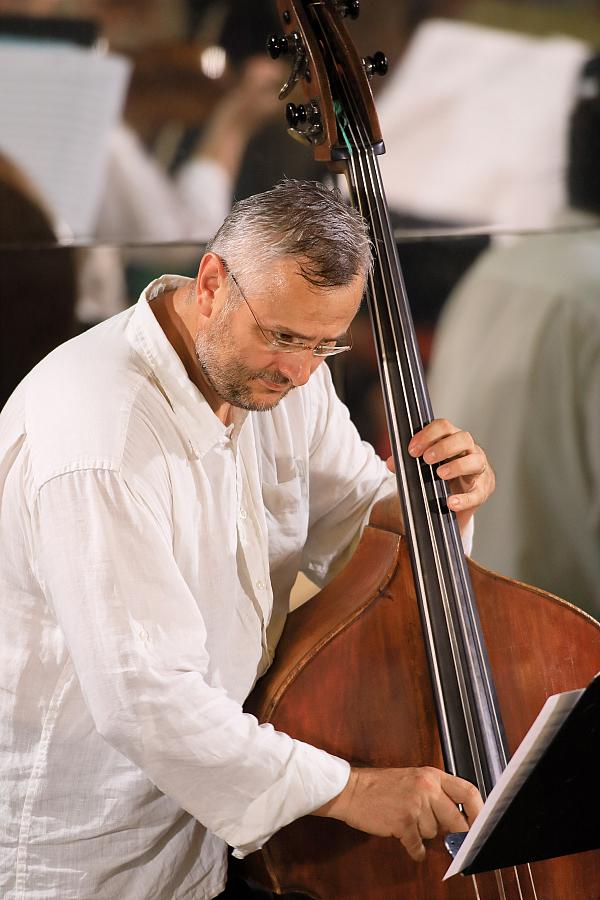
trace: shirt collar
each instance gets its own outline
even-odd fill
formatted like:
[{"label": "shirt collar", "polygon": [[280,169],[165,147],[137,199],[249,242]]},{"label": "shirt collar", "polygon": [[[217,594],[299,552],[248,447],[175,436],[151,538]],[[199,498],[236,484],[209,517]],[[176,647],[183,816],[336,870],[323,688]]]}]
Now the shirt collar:
[{"label": "shirt collar", "polygon": [[132,347],[142,358],[150,369],[153,377],[164,394],[187,434],[190,449],[194,457],[199,458],[215,445],[237,436],[247,416],[247,411],[235,409],[233,413],[233,424],[225,426],[214,413],[203,394],[189,378],[182,361],[169,341],[151,309],[150,303],[161,293],[190,285],[193,279],[177,275],[164,275],[150,283],[142,293],[134,310],[127,329],[127,337]]}]

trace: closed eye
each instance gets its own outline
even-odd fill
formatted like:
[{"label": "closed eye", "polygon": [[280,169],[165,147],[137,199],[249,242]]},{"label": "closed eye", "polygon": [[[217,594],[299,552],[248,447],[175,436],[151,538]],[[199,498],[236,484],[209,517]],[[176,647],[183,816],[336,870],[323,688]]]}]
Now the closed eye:
[{"label": "closed eye", "polygon": [[287,344],[302,344],[306,343],[304,340],[294,335],[288,333],[277,331],[271,332],[273,339],[277,342],[281,342]]}]

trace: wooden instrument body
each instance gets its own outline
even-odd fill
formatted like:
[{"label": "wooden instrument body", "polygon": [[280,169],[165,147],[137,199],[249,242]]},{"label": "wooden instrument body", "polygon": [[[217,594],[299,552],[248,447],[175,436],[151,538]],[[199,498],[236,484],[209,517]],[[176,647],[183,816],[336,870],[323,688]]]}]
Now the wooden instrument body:
[{"label": "wooden instrument body", "polygon": [[[321,593],[290,615],[272,667],[256,686],[245,708],[278,729],[348,760],[354,765],[397,767],[430,765],[444,768],[407,544],[398,534],[369,525],[350,564]],[[329,819],[308,816],[279,831],[260,852],[246,859],[247,873],[277,892],[300,891],[321,900],[463,900],[467,898],[518,900],[597,900],[600,896],[600,851],[531,864],[537,894],[533,893],[526,867],[519,867],[520,887],[515,885],[515,870],[502,870],[503,892],[499,891],[495,872],[477,876],[477,893],[471,877],[441,881],[450,861],[440,837],[430,843],[425,863],[414,863],[397,839],[372,837]],[[469,563],[510,750],[515,750],[549,695],[586,685],[600,667],[600,625],[575,607],[540,590],[521,585]]]}]

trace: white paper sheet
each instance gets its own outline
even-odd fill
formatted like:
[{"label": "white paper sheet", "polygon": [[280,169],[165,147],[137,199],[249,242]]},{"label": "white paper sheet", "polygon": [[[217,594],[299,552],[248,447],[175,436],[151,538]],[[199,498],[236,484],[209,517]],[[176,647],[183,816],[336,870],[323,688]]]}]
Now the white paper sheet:
[{"label": "white paper sheet", "polygon": [[1,40],[0,48],[0,150],[14,161],[32,181],[58,223],[67,225],[74,236],[85,238],[92,235],[102,190],[110,135],[120,116],[130,73],[130,64],[125,58],[59,43]]},{"label": "white paper sheet", "polygon": [[531,771],[579,698],[583,694],[583,690],[574,690],[549,697],[529,730],[491,792],[452,863],[444,876],[444,880],[459,873],[471,863]]}]

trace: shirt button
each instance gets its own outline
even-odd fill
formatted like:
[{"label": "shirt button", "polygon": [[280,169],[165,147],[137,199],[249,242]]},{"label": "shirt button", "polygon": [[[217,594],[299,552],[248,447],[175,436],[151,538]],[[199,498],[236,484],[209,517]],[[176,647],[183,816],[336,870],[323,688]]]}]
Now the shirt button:
[{"label": "shirt button", "polygon": [[247,514],[246,510],[242,508],[239,514],[241,519],[244,520],[247,518]]},{"label": "shirt button", "polygon": [[264,581],[260,580],[256,581],[256,588],[259,590],[264,590],[266,586]]},{"label": "shirt button", "polygon": [[149,635],[146,629],[141,629],[139,633],[140,638],[145,642],[149,639]]}]

